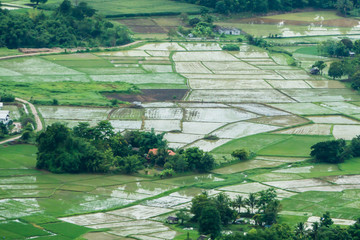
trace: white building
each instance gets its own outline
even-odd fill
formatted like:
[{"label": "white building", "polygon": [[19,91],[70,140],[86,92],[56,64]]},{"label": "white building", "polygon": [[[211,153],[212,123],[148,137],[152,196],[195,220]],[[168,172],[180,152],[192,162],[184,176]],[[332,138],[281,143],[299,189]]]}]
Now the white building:
[{"label": "white building", "polygon": [[0,111],[3,107],[3,104],[4,103],[0,102]]},{"label": "white building", "polygon": [[8,124],[8,123],[10,120],[10,111],[6,110],[0,110],[0,122],[4,124]]},{"label": "white building", "polygon": [[232,35],[241,35],[241,30],[233,27],[219,27],[219,25],[216,29],[216,30],[219,34]]}]

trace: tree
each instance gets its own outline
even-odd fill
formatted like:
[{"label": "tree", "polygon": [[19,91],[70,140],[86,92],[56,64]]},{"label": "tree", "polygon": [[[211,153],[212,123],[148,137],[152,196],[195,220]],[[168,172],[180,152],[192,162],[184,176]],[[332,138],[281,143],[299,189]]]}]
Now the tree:
[{"label": "tree", "polygon": [[342,14],[346,16],[348,13],[348,12],[352,10],[354,6],[352,1],[350,0],[337,0],[336,7],[338,11]]},{"label": "tree", "polygon": [[132,155],[130,156],[123,157],[121,158],[117,158],[117,162],[115,166],[117,166],[119,171],[126,174],[130,174],[135,173],[139,170],[143,169],[144,167],[143,162],[139,156],[137,155]]},{"label": "tree", "polygon": [[320,142],[312,146],[311,147],[311,151],[310,155],[320,162],[335,163],[339,163],[344,161],[345,160],[343,156],[343,154],[345,150],[346,144],[345,140],[341,139],[337,139],[339,140],[334,140],[322,142]]},{"label": "tree", "polygon": [[351,148],[352,153],[353,157],[359,157],[360,155],[360,135],[357,136],[351,140],[350,148]]},{"label": "tree", "polygon": [[180,209],[180,211],[176,213],[176,217],[180,220],[180,224],[183,225],[183,223],[188,221],[192,218],[190,216],[185,209]]},{"label": "tree", "polygon": [[220,235],[221,229],[221,220],[219,212],[214,206],[206,206],[206,207],[202,209],[201,215],[198,222],[199,224],[199,232],[205,234],[211,234],[211,238],[214,239]]},{"label": "tree", "polygon": [[191,208],[190,211],[193,215],[194,214],[193,220],[197,221],[200,218],[203,208],[210,205],[214,206],[214,202],[212,201],[211,200],[206,192],[203,192],[203,193],[194,197],[191,202],[192,202]]},{"label": "tree", "polygon": [[337,45],[337,46],[335,50],[335,54],[336,56],[345,57],[349,56],[349,49],[345,46],[343,42],[340,41]]},{"label": "tree", "polygon": [[344,38],[339,42],[343,43],[348,50],[352,50],[354,46],[352,41],[348,38]]},{"label": "tree", "polygon": [[324,213],[322,217],[320,219],[320,227],[325,227],[329,228],[332,224],[333,225],[334,222],[332,220],[330,216],[330,212],[325,212],[327,213]]},{"label": "tree", "polygon": [[236,149],[238,150],[234,150],[231,154],[231,156],[239,160],[247,160],[249,159],[249,155],[250,155],[248,151],[245,149]]},{"label": "tree", "polygon": [[198,18],[196,17],[189,20],[189,25],[193,27],[197,25],[201,20]]},{"label": "tree", "polygon": [[356,90],[360,90],[360,71],[357,72],[353,75],[352,75],[350,79],[351,81],[351,87]]},{"label": "tree", "polygon": [[296,226],[295,231],[295,235],[299,240],[306,239],[308,233],[305,227],[305,224],[303,222],[299,222]]},{"label": "tree", "polygon": [[252,214],[254,214],[254,209],[257,205],[258,204],[258,200],[255,193],[250,193],[248,198],[246,200],[245,198],[245,203],[248,208],[248,211]]},{"label": "tree", "polygon": [[225,194],[224,193],[220,193],[214,198],[216,206],[216,208],[219,212],[222,224],[223,225],[225,226],[233,222],[236,218],[236,211],[231,208],[231,201],[229,197]]},{"label": "tree", "polygon": [[334,79],[336,78],[340,78],[342,77],[344,73],[342,63],[340,62],[334,62],[332,63],[331,63],[328,73],[328,75]]},{"label": "tree", "polygon": [[232,205],[234,208],[238,208],[238,213],[240,216],[241,212],[241,206],[242,208],[245,204],[245,202],[242,196],[241,195],[237,195],[234,200],[233,199]]},{"label": "tree", "polygon": [[354,45],[353,48],[356,54],[360,54],[360,40],[356,40],[353,45]]},{"label": "tree", "polygon": [[323,61],[316,61],[312,67],[317,67],[320,71],[321,76],[322,74],[323,69],[327,67],[327,64]]},{"label": "tree", "polygon": [[30,0],[31,3],[35,3],[37,7],[39,4],[40,3],[45,4],[47,1],[48,0]]}]

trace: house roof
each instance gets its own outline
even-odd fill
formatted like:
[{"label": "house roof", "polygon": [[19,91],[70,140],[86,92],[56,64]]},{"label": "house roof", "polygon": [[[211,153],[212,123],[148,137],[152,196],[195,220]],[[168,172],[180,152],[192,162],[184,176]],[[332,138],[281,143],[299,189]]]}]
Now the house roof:
[{"label": "house roof", "polygon": [[[156,148],[152,148],[154,149],[150,149],[148,153],[148,154],[152,153],[153,155],[157,155],[158,151],[158,149]],[[169,156],[173,156],[177,154],[171,150],[167,150],[167,151],[169,155]]]},{"label": "house roof", "polygon": [[11,111],[5,110],[0,110],[0,119],[5,119],[9,116],[10,112]]}]

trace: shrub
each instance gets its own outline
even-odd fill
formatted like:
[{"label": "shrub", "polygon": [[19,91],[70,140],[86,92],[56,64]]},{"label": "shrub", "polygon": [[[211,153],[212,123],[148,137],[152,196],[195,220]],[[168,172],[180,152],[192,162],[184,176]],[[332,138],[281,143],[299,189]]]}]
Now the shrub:
[{"label": "shrub", "polygon": [[311,149],[312,150],[310,155],[320,162],[335,163],[339,163],[350,157],[349,155],[349,151],[345,151],[346,145],[346,144],[345,140],[341,139],[337,140],[334,140],[322,142],[320,142],[312,146]]},{"label": "shrub", "polygon": [[233,44],[228,44],[223,46],[222,45],[222,49],[228,51],[239,51],[240,49],[241,48],[237,45]]},{"label": "shrub", "polygon": [[233,157],[238,159],[239,160],[248,160],[250,156],[250,154],[248,150],[244,149],[238,149],[234,151],[231,154]]},{"label": "shrub", "polygon": [[164,178],[171,177],[175,174],[175,171],[172,169],[166,169],[164,170],[159,174],[160,178]]}]

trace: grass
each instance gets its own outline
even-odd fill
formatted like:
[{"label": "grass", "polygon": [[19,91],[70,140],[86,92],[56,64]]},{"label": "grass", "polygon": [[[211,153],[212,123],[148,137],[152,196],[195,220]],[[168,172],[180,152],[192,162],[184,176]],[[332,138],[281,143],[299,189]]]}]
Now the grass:
[{"label": "grass", "polygon": [[[200,11],[200,6],[179,2],[172,1],[168,0],[146,0],[124,1],[113,1],[109,0],[105,1],[95,0],[91,0],[86,2],[92,7],[98,10],[98,13],[108,16],[117,15],[136,14],[140,15],[151,14],[155,15],[161,13],[182,13],[180,12],[196,13]],[[46,4],[57,5],[62,2],[59,0],[51,0]]]},{"label": "grass", "polygon": [[109,92],[113,91],[120,92],[128,92],[131,87],[131,84],[119,82],[105,83],[101,83],[89,82],[85,83],[81,82],[35,82],[19,83],[8,81],[0,81],[0,89],[6,89],[18,97],[28,100],[35,100],[39,103],[51,105],[54,98],[57,99],[61,105],[108,105],[110,101],[100,94],[102,92]]},{"label": "grass", "polygon": [[271,144],[282,141],[288,138],[289,137],[285,135],[275,134],[257,134],[259,135],[254,135],[238,139],[233,140],[213,150],[212,153],[216,154],[221,153],[231,153],[235,150],[244,148],[256,153],[257,152],[263,148]]},{"label": "grass", "polygon": [[303,21],[310,22],[314,22],[316,17],[320,16],[324,18],[324,20],[330,20],[343,19],[343,17],[337,15],[335,11],[316,11],[312,12],[306,12],[292,13],[275,15],[264,17],[265,18],[271,19],[288,20]]},{"label": "grass", "polygon": [[77,225],[64,222],[60,222],[58,223],[53,223],[41,225],[43,227],[47,230],[48,230],[55,233],[69,238],[74,239],[90,231],[90,229],[85,227],[79,226]]},{"label": "grass", "polygon": [[295,49],[295,53],[305,54],[318,56],[318,50],[317,46],[309,46],[307,47],[300,48],[296,50]]},{"label": "grass", "polygon": [[21,222],[11,221],[5,223],[1,223],[0,234],[1,237],[5,237],[5,239],[21,239],[34,236],[45,236],[50,234],[40,228],[34,227],[33,225]]},{"label": "grass", "polygon": [[332,139],[332,137],[322,136],[301,136],[293,135],[283,141],[273,144],[264,148],[257,153],[260,155],[265,155],[282,156],[305,157],[309,157],[310,153],[310,147],[315,144],[319,142],[330,140]]},{"label": "grass", "polygon": [[0,48],[0,57],[8,56],[19,55],[23,53],[20,52],[16,49]]}]

